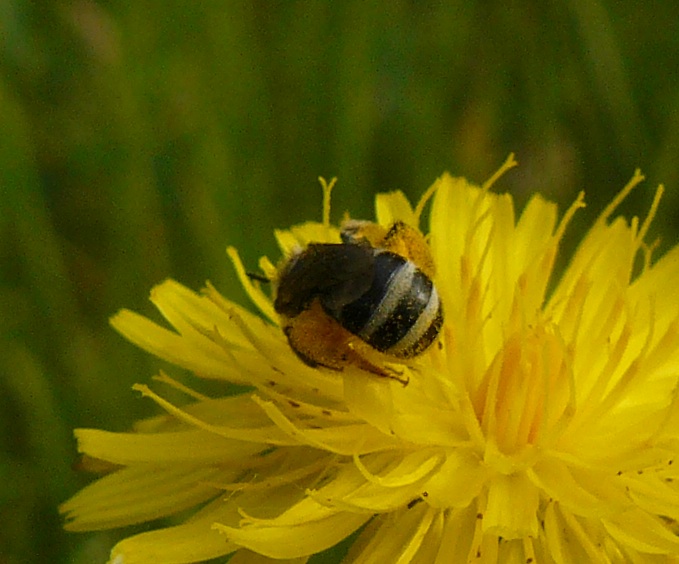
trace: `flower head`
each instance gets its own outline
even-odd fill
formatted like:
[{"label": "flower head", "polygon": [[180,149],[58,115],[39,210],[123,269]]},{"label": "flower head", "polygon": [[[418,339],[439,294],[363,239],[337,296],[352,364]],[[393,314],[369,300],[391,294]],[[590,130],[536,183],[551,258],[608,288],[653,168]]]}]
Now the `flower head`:
[{"label": "flower head", "polygon": [[[301,558],[326,550],[361,528],[346,558],[350,562],[657,562],[679,559],[679,400],[679,247],[654,262],[644,239],[662,192],[660,188],[646,220],[612,218],[618,203],[643,179],[638,172],[618,197],[607,207],[583,239],[561,278],[552,276],[564,229],[583,202],[582,194],[559,221],[555,205],[535,195],[517,219],[511,196],[489,192],[493,178],[481,188],[447,174],[439,178],[414,210],[400,192],[377,196],[377,223],[387,226],[398,220],[417,228],[425,200],[432,197],[429,243],[436,268],[435,283],[446,315],[437,345],[397,366],[409,384],[346,365],[341,372],[307,366],[291,351],[268,293],[248,278],[235,250],[228,251],[247,291],[263,318],[225,299],[210,285],[199,295],[170,280],[153,289],[151,299],[173,328],[169,330],[125,309],[112,318],[113,326],[137,345],[202,377],[244,385],[248,391],[228,397],[208,398],[162,374],[156,380],[186,393],[187,403],[179,407],[146,385],[135,387],[158,404],[166,414],[139,422],[130,434],[80,428],[76,433],[81,453],[109,465],[111,471],[61,506],[71,530],[103,529],[138,523],[196,508],[185,522],[126,538],[112,550],[112,563],[197,562],[237,551],[231,563]],[[339,242],[339,230],[330,224],[328,188],[323,219],[275,233],[285,256],[311,242]],[[264,258],[260,267],[273,280],[279,269]]]}]

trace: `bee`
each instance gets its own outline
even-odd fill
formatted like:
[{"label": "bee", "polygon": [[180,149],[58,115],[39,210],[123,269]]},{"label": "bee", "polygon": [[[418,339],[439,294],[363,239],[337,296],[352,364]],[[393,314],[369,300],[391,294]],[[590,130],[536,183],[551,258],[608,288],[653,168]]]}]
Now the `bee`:
[{"label": "bee", "polygon": [[280,316],[283,330],[292,349],[301,360],[311,367],[320,366],[336,370],[352,365],[377,375],[401,379],[383,367],[385,361],[409,359],[421,354],[436,340],[443,322],[443,312],[439,295],[433,282],[434,265],[427,242],[418,230],[401,221],[396,222],[388,229],[372,222],[349,220],[340,227],[341,243],[312,243],[296,252],[280,267],[275,292],[274,309]]}]

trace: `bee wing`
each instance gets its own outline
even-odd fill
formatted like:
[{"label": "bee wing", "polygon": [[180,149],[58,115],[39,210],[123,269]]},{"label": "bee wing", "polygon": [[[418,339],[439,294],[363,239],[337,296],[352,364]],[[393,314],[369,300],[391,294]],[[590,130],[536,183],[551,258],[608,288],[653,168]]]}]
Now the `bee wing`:
[{"label": "bee wing", "polygon": [[315,298],[319,298],[326,309],[333,310],[338,309],[362,296],[371,286],[373,279],[374,252],[369,246],[356,244],[310,244],[299,256],[294,258],[281,276],[274,306],[279,313],[292,317],[302,312]]}]

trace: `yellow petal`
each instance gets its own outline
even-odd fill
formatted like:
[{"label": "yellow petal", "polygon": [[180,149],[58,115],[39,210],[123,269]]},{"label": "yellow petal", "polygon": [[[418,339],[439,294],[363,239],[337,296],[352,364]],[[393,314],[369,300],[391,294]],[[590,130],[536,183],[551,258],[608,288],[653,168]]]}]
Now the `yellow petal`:
[{"label": "yellow petal", "polygon": [[201,462],[208,464],[229,461],[243,460],[262,450],[262,444],[234,440],[201,430],[145,434],[137,433],[118,433],[92,429],[77,429],[75,433],[79,451],[93,457],[124,465],[139,463]]},{"label": "yellow petal", "polygon": [[459,509],[450,509],[444,512],[445,517],[440,542],[435,560],[431,560],[437,564],[446,564],[456,562],[467,562],[470,552],[476,524],[478,522],[476,505],[472,503],[466,507]]},{"label": "yellow petal", "polygon": [[609,531],[611,535],[622,543],[644,553],[657,554],[676,554],[679,550],[679,537],[668,527],[666,522],[641,510],[635,509],[604,520],[604,527]]},{"label": "yellow petal", "polygon": [[[346,511],[362,513],[366,512],[370,513],[387,512],[402,508],[421,495],[421,486],[419,482],[385,486],[381,485],[375,481],[367,481],[364,475],[353,464],[342,464],[331,481],[319,488],[310,490],[308,494],[316,501],[322,505]],[[393,457],[373,455],[368,458],[379,458],[382,463],[394,462]],[[384,471],[388,478],[389,467]]]},{"label": "yellow petal", "polygon": [[[423,553],[434,549],[434,554],[440,538],[441,524],[439,512],[423,504],[419,504],[413,508],[382,516],[376,520],[376,526],[370,528],[370,536],[360,552],[352,551],[351,560],[354,564],[383,563],[406,564],[413,562],[427,562],[423,557]],[[429,546],[420,552],[425,539],[429,542]],[[439,526],[432,527],[434,523]]]},{"label": "yellow petal", "polygon": [[[232,247],[227,247],[227,254],[231,260],[239,280],[251,300],[266,317],[274,323],[278,323],[278,317],[275,311],[271,300],[261,289],[259,284],[255,285],[248,275],[244,266],[236,249]],[[229,311],[234,311],[242,317],[247,317],[247,312],[237,307],[229,301],[224,299],[209,283],[206,289],[206,293],[211,300],[220,306],[223,311],[229,315]],[[262,264],[267,264],[267,260],[262,260]]]},{"label": "yellow petal", "polygon": [[110,322],[113,327],[134,344],[156,356],[174,364],[188,369],[206,378],[223,379],[228,379],[234,382],[247,383],[232,368],[229,356],[215,344],[208,345],[211,350],[210,354],[202,354],[190,343],[179,334],[161,327],[143,316],[128,310],[122,310],[111,318]]},{"label": "yellow petal", "polygon": [[397,221],[402,221],[414,227],[418,227],[418,220],[414,213],[411,205],[404,194],[400,191],[394,191],[394,192],[378,194],[376,198],[376,215],[377,223],[383,226],[388,227]]},{"label": "yellow petal", "polygon": [[186,564],[204,561],[220,557],[235,551],[238,547],[225,539],[223,535],[211,528],[211,520],[204,520],[190,522],[180,525],[147,532],[130,537],[118,543],[112,550],[110,564]]},{"label": "yellow petal", "polygon": [[385,435],[373,427],[366,424],[340,425],[317,429],[308,429],[304,426],[295,424],[274,402],[265,401],[255,396],[255,400],[278,427],[292,439],[298,441],[303,444],[338,454],[350,455],[366,453],[389,449],[396,446],[400,443],[397,438]]},{"label": "yellow petal", "polygon": [[340,243],[339,229],[317,222],[305,222],[305,223],[294,226],[287,230],[275,230],[274,233],[279,246],[283,252],[284,257],[288,257],[301,248],[305,247],[310,243]]},{"label": "yellow petal", "polygon": [[[550,557],[560,564],[567,564],[579,562],[613,562],[609,555],[605,541],[605,532],[598,519],[594,522],[575,517],[557,503],[550,502],[545,511],[544,520],[545,542]],[[623,561],[621,558],[616,561]]]},{"label": "yellow petal", "polygon": [[538,521],[537,512],[539,500],[538,490],[532,482],[522,472],[511,475],[498,475],[489,481],[487,505],[483,518],[483,529],[488,533],[508,539],[514,539],[537,536],[538,530]]},{"label": "yellow petal", "polygon": [[452,409],[444,396],[431,394],[432,382],[426,380],[431,376],[425,371],[417,372],[413,370],[407,372],[410,380],[405,388],[399,381],[368,377],[361,372],[346,371],[344,375],[344,399],[349,410],[359,418],[364,420],[387,435],[395,434],[404,440],[423,445],[452,446],[468,440],[468,433],[458,412]]},{"label": "yellow petal", "polygon": [[[199,295],[173,280],[167,280],[152,289],[151,294],[151,300],[163,316],[177,331],[198,348],[206,347],[205,353],[209,354],[213,348],[208,348],[209,339],[205,340],[205,335],[210,335],[216,326],[221,328],[220,334],[222,338],[234,347],[251,349],[251,345],[236,328],[232,321],[231,311],[225,311],[204,295]],[[249,317],[253,321],[258,318],[235,304],[231,303],[231,309],[242,316]]]},{"label": "yellow petal", "polygon": [[303,557],[288,559],[275,559],[244,549],[239,549],[228,561],[229,564],[305,564],[309,560],[308,557]]},{"label": "yellow petal", "polygon": [[219,525],[215,525],[230,541],[261,554],[274,558],[295,558],[320,552],[334,545],[360,527],[370,518],[370,514],[339,512],[323,507],[310,500],[305,500],[287,511],[278,518],[269,520],[258,520],[251,524],[244,524],[239,528]]},{"label": "yellow petal", "polygon": [[220,494],[214,483],[234,481],[242,471],[238,468],[228,470],[217,466],[173,465],[140,464],[124,468],[100,479],[82,490],[59,508],[69,521],[64,528],[76,531],[106,529],[154,520],[195,506]]},{"label": "yellow petal", "polygon": [[449,451],[445,461],[439,470],[424,484],[424,491],[428,492],[427,501],[432,506],[441,508],[452,507],[465,507],[478,495],[488,479],[488,472],[485,466],[481,464],[479,458],[467,450],[459,449]]},{"label": "yellow petal", "polygon": [[579,515],[599,518],[619,512],[629,507],[630,503],[622,488],[615,480],[615,472],[609,472],[593,470],[581,470],[569,467],[563,462],[552,458],[544,457],[529,470],[528,474],[532,481],[549,496],[571,511]]},{"label": "yellow petal", "polygon": [[679,521],[679,494],[674,470],[669,477],[661,477],[656,474],[649,472],[640,475],[636,473],[630,476],[623,477],[623,482],[628,489],[630,497],[636,503],[638,507],[654,515],[662,515],[675,521]]},{"label": "yellow petal", "polygon": [[[423,449],[414,452],[406,453],[396,456],[392,452],[384,454],[368,455],[364,460],[357,456],[354,457],[354,461],[362,475],[371,482],[387,488],[397,488],[402,486],[411,485],[426,478],[439,467],[445,458],[442,450],[436,449],[427,450]],[[375,461],[377,463],[374,472],[369,469]]]}]

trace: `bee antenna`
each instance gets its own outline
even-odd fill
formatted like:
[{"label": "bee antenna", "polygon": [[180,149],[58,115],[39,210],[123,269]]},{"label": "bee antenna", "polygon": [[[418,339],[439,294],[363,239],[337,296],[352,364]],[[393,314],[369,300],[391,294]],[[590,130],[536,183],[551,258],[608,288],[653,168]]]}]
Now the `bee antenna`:
[{"label": "bee antenna", "polygon": [[264,275],[257,273],[250,272],[246,272],[246,276],[251,280],[258,281],[264,283],[270,283],[271,281],[269,278]]}]

